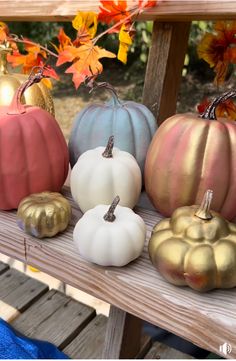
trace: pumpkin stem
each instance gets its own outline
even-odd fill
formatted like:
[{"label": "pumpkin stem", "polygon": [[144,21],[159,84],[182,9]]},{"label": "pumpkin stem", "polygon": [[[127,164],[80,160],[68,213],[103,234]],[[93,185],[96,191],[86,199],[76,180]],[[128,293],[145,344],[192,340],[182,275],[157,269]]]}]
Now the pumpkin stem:
[{"label": "pumpkin stem", "polygon": [[115,105],[119,105],[121,104],[116,91],[112,85],[106,82],[98,82],[93,81],[93,85],[90,91],[88,92],[90,93],[94,90],[98,88],[104,88],[111,94],[114,106]]},{"label": "pumpkin stem", "polygon": [[114,214],[115,209],[117,206],[120,200],[120,197],[118,196],[117,195],[114,199],[107,212],[104,216],[105,217],[103,217],[105,221],[112,222],[116,219],[116,216]]},{"label": "pumpkin stem", "polygon": [[[25,107],[21,102],[21,98],[26,90],[32,85],[41,81],[41,79],[46,77],[47,76],[43,75],[43,70],[45,70],[41,67],[33,67],[30,74],[29,75],[28,79],[22,84],[20,86],[17,90],[9,107],[7,114],[22,114],[26,112]],[[35,73],[34,74],[35,69],[39,70]]]},{"label": "pumpkin stem", "polygon": [[114,141],[114,137],[113,135],[109,137],[108,142],[104,151],[102,154],[103,157],[107,158],[111,158],[113,157],[112,150],[113,152]]},{"label": "pumpkin stem", "polygon": [[229,99],[236,96],[236,91],[234,90],[230,90],[217,97],[210,103],[202,115],[201,113],[200,117],[204,119],[215,120],[217,119],[216,114],[216,108],[219,104],[224,102]]},{"label": "pumpkin stem", "polygon": [[209,220],[213,218],[211,212],[210,213],[210,208],[213,196],[213,191],[211,190],[207,190],[204,195],[202,202],[199,208],[195,214],[195,216],[204,220]]}]

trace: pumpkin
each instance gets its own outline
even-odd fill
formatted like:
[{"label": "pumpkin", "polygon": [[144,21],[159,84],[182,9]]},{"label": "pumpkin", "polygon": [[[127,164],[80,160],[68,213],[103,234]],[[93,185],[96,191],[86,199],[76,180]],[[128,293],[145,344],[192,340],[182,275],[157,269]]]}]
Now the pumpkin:
[{"label": "pumpkin", "polygon": [[82,154],[71,171],[70,184],[72,196],[75,201],[83,212],[84,212],[100,204],[110,204],[114,198],[116,194],[120,194],[120,205],[132,208],[136,205],[139,198],[141,190],[141,171],[134,157],[129,153],[122,151],[115,147],[113,149],[114,141],[114,136],[111,136],[106,147],[98,147]]},{"label": "pumpkin", "polygon": [[146,227],[143,219],[129,208],[118,205],[119,200],[119,196],[116,196],[110,207],[106,205],[99,205],[94,208],[87,211],[77,223],[73,232],[73,240],[80,254],[84,259],[102,266],[124,266],[138,257],[139,257],[143,250],[146,234]]},{"label": "pumpkin", "polygon": [[35,75],[30,77],[17,91],[10,106],[4,106],[0,107],[0,136],[1,142],[0,147],[0,209],[7,210],[17,208],[21,200],[25,197],[33,193],[38,193],[46,190],[58,192],[61,188],[67,176],[69,164],[68,148],[63,135],[54,117],[46,111],[38,107],[22,105],[20,101],[22,95],[27,88],[44,77],[40,72]]},{"label": "pumpkin", "polygon": [[[19,86],[27,80],[28,76],[24,74],[18,73],[9,73],[7,66],[7,54],[12,51],[8,43],[4,44],[0,44],[0,106],[6,105],[10,105],[10,104],[15,93]],[[54,116],[54,106],[51,94],[48,88],[41,82],[34,85],[26,90],[22,97],[22,102],[27,104],[41,107],[49,112]]]},{"label": "pumpkin", "polygon": [[67,227],[69,223],[71,216],[71,208],[70,204],[66,198],[59,193],[55,192],[40,192],[42,193],[33,194],[25,198],[20,202],[17,213],[17,223],[20,228],[25,232],[33,236],[38,238],[51,237],[55,235],[60,232],[64,231]]},{"label": "pumpkin", "polygon": [[236,123],[223,118],[216,119],[215,112],[215,108],[219,103],[228,99],[236,94],[236,91],[230,91],[215,99],[202,116],[190,113],[186,114],[177,114],[164,121],[159,128],[153,138],[148,151],[145,166],[145,185],[146,191],[153,205],[165,216],[170,216],[176,208],[187,205],[196,204],[200,203],[204,193],[205,189],[212,189],[215,195],[212,205],[212,209],[222,214],[226,219],[231,220],[236,216]]},{"label": "pumpkin", "polygon": [[155,118],[148,108],[142,104],[131,101],[123,101],[119,100],[115,91],[111,86],[106,83],[101,83],[98,87],[103,87],[111,93],[111,99],[103,104],[91,104],[84,108],[76,117],[74,121],[72,130],[69,141],[70,161],[72,168],[80,155],[86,151],[101,146],[105,146],[108,138],[112,133],[115,137],[117,147],[122,150],[131,153],[136,159],[142,172],[143,172],[146,155],[148,147],[155,132],[157,127]]},{"label": "pumpkin", "polygon": [[236,225],[226,220],[218,213],[210,210],[211,203],[213,192],[209,189],[205,194],[202,203],[200,207],[195,205],[182,207],[175,210],[171,218],[160,221],[154,228],[148,245],[149,253],[152,262],[160,273],[171,283],[178,286],[182,286],[186,285],[198,291],[207,291],[216,288],[231,288],[236,286]]}]

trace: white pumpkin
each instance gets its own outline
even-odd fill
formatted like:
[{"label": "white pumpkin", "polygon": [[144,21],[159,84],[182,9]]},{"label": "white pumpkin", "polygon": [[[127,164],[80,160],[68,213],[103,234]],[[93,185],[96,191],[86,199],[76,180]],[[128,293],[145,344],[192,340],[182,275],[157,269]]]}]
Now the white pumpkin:
[{"label": "white pumpkin", "polygon": [[146,226],[142,218],[136,214],[129,208],[118,205],[119,197],[116,197],[110,207],[106,205],[99,205],[85,213],[75,226],[73,234],[73,238],[75,245],[78,249],[79,253],[84,259],[102,266],[124,266],[141,255],[144,245],[146,234]]},{"label": "white pumpkin", "polygon": [[122,151],[115,147],[113,149],[114,139],[112,135],[109,140],[106,148],[100,147],[87,151],[80,156],[71,172],[70,183],[72,197],[76,201],[83,213],[99,204],[110,204],[118,193],[120,197],[120,205],[132,208],[136,205],[140,195],[142,183],[141,171],[135,158],[128,152]]}]

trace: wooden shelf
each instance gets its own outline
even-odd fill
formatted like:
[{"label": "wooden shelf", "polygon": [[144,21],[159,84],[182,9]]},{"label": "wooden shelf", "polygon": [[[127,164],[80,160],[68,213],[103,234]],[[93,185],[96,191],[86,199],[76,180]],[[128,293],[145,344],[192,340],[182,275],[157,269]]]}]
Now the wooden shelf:
[{"label": "wooden shelf", "polygon": [[16,225],[16,215],[14,211],[6,212],[0,211],[0,252],[32,265],[49,274],[67,283],[116,306],[121,309],[170,331],[208,350],[219,353],[219,346],[225,342],[231,343],[232,353],[228,356],[232,358],[236,357],[236,309],[235,305],[236,289],[228,290],[217,290],[204,294],[200,294],[188,288],[179,288],[169,284],[159,275],[150,262],[147,251],[147,245],[153,226],[162,218],[157,212],[140,208],[136,208],[137,213],[142,216],[147,226],[147,238],[145,250],[139,259],[122,268],[112,267],[101,267],[87,262],[80,257],[73,244],[72,235],[74,225],[81,216],[81,212],[71,199],[69,189],[64,189],[64,195],[71,201],[73,212],[71,224],[67,231],[51,239],[38,240],[23,233]]},{"label": "wooden shelf", "polygon": [[[10,0],[0,0],[0,19],[3,21],[70,21],[74,17],[78,10],[83,11],[98,11],[99,4],[99,0],[67,0],[63,1],[59,0],[42,0],[37,2],[29,0]],[[236,19],[236,0],[223,0],[225,1],[213,0],[158,0],[158,5],[154,8],[149,9],[139,17],[139,20],[149,20],[188,21],[199,19],[213,20],[214,19]],[[131,8],[135,2],[132,0],[127,0]]]}]

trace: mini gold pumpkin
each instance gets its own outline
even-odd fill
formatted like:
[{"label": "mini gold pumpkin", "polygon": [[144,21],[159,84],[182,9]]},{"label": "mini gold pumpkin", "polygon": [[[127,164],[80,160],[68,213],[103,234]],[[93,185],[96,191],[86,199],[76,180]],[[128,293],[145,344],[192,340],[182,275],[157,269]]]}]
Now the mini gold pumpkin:
[{"label": "mini gold pumpkin", "polygon": [[180,286],[187,285],[192,288],[199,291],[207,291],[216,288],[231,288],[236,286],[236,225],[227,221],[219,214],[210,210],[210,206],[213,194],[212,190],[208,190],[205,194],[202,203],[200,207],[195,205],[177,208],[174,212],[171,218],[163,220],[154,227],[149,244],[149,254],[152,262],[160,273],[171,283]]},{"label": "mini gold pumpkin", "polygon": [[69,223],[71,216],[71,207],[67,199],[59,193],[55,192],[42,192],[33,194],[25,198],[20,202],[17,213],[17,223],[20,228],[27,233],[35,237],[40,238],[47,237],[51,237],[62,231],[66,229]]}]

